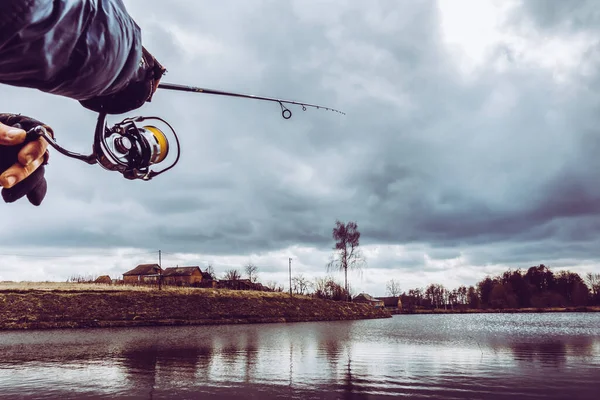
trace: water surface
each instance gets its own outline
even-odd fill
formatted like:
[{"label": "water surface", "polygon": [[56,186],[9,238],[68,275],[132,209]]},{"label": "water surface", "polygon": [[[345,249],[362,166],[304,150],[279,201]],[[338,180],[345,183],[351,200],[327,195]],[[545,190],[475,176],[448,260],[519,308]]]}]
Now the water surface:
[{"label": "water surface", "polygon": [[382,320],[194,327],[168,327],[120,329],[0,332],[0,398],[25,398],[235,398],[368,399],[386,398],[479,399],[598,399],[600,392],[600,313],[554,313],[547,314],[405,315]]}]

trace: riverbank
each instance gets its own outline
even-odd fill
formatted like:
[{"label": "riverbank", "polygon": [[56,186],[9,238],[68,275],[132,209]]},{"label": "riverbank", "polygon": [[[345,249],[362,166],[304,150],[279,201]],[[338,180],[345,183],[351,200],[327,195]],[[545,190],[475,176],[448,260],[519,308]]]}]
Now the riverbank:
[{"label": "riverbank", "polygon": [[0,330],[113,327],[197,325],[301,322],[370,319],[392,317],[389,312],[362,304],[329,301],[302,296],[290,296],[285,293],[188,288],[167,288],[162,290],[142,288],[94,287],[79,290],[75,284],[67,286],[63,284],[58,288],[34,288],[19,289],[0,286]]},{"label": "riverbank", "polygon": [[466,314],[489,313],[554,313],[577,312],[600,312],[600,307],[596,306],[582,306],[578,307],[563,307],[541,308],[531,308],[509,309],[440,309],[428,310],[422,309],[411,311],[402,311],[398,314]]}]

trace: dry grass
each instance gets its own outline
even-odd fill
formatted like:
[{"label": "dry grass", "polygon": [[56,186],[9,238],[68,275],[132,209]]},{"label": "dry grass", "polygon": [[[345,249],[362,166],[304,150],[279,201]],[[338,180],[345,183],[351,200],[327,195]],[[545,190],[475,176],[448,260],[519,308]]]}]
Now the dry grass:
[{"label": "dry grass", "polygon": [[125,285],[112,285],[89,283],[51,282],[0,282],[0,291],[25,291],[29,290],[44,291],[121,291],[125,290],[130,291],[150,291],[155,289],[148,287]]},{"label": "dry grass", "polygon": [[[116,285],[89,283],[53,282],[0,282],[0,292],[5,291],[64,291],[81,292],[92,291],[115,292],[158,292],[158,287],[154,286],[140,286],[120,284]],[[289,297],[289,293],[283,292],[271,292],[223,289],[181,287],[171,286],[163,286],[161,291],[182,294],[197,294],[201,293],[209,297],[252,298],[278,298]],[[295,298],[308,298],[308,296],[304,296],[294,295]]]}]

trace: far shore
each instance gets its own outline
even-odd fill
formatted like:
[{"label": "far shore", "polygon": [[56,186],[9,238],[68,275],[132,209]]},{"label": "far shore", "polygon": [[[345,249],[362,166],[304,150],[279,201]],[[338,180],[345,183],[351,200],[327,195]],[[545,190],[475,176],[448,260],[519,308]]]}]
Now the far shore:
[{"label": "far shore", "polygon": [[600,312],[600,306],[580,306],[578,307],[561,307],[539,308],[517,308],[495,309],[432,309],[434,310],[426,309],[418,309],[413,311],[403,310],[395,314],[407,315],[420,314],[418,315],[433,314],[468,314],[491,313],[568,313],[579,312],[583,313],[592,312]]}]

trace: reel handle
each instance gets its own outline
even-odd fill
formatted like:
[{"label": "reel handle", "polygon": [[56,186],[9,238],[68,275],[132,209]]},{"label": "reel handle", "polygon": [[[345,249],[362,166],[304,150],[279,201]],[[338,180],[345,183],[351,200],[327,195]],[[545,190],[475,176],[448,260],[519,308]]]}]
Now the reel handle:
[{"label": "reel handle", "polygon": [[48,143],[52,147],[60,153],[68,157],[78,159],[92,165],[97,163],[97,160],[94,154],[88,155],[82,155],[77,153],[71,152],[61,147],[49,133],[47,129],[43,125],[39,125],[30,129],[26,134],[26,141],[34,140],[40,137],[44,138]]}]

